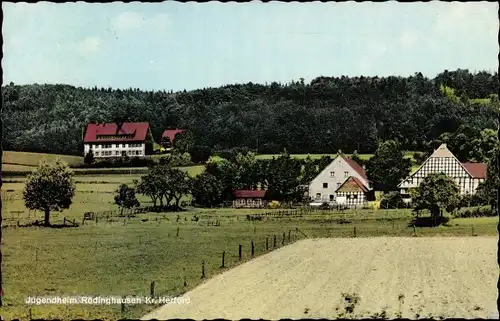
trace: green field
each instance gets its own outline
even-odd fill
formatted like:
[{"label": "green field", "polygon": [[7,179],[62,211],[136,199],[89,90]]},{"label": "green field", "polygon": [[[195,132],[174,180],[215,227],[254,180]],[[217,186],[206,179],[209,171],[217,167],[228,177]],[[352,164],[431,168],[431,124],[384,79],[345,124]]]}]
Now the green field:
[{"label": "green field", "polygon": [[15,165],[35,167],[44,159],[51,161],[55,160],[58,156],[60,158],[71,166],[83,164],[83,157],[79,156],[61,155],[52,154],[36,153],[23,152],[7,151],[3,151],[2,166],[9,165]]},{"label": "green field", "polygon": [[[273,247],[274,235],[280,248],[285,233],[285,245],[303,237],[353,237],[356,226],[356,237],[385,235],[402,236],[413,236],[413,229],[408,227],[411,213],[404,210],[376,211],[348,211],[344,213],[315,213],[299,218],[269,218],[262,221],[245,221],[246,214],[263,212],[261,210],[197,209],[179,214],[179,222],[176,213],[155,214],[151,213],[142,214],[125,222],[121,219],[113,222],[91,222],[76,228],[5,228],[4,233],[4,306],[2,314],[5,319],[26,318],[31,307],[32,318],[97,318],[107,320],[122,318],[138,318],[156,307],[151,305],[127,305],[123,314],[120,305],[50,305],[28,306],[23,302],[26,296],[68,296],[75,295],[114,296],[144,296],[149,295],[151,281],[155,281],[155,295],[178,295],[201,283],[202,261],[205,261],[205,272],[207,278],[221,272],[221,253],[225,251],[225,267],[229,268],[251,258],[250,253],[251,241],[255,246],[255,255],[266,253],[266,236],[270,251]],[[472,223],[478,235],[496,235],[497,218],[452,220],[448,225],[435,228],[416,228],[417,235],[470,235]],[[241,243],[243,247],[243,257],[241,262],[238,257],[238,247]],[[340,218],[351,222],[346,224],[339,224]],[[398,218],[392,222],[384,217]],[[221,226],[211,225],[217,220]],[[195,215],[200,220],[194,221]]]}]

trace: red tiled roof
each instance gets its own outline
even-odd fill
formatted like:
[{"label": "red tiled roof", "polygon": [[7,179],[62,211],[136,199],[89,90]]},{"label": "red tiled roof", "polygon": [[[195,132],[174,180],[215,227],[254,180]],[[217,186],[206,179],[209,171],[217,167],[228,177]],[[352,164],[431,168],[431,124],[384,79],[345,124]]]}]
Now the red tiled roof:
[{"label": "red tiled roof", "polygon": [[487,164],[485,163],[462,163],[463,167],[470,173],[473,178],[486,178],[487,170]]},{"label": "red tiled roof", "polygon": [[364,170],[360,165],[353,160],[347,157],[346,157],[342,154],[339,155],[348,163],[350,167],[354,170],[362,177],[366,180],[368,181],[368,179]]},{"label": "red tiled roof", "polygon": [[262,190],[235,190],[234,189],[233,194],[236,198],[264,198],[266,191]]},{"label": "red tiled roof", "polygon": [[173,143],[174,140],[176,135],[184,132],[186,130],[182,129],[168,129],[164,131],[162,135],[162,138],[167,137],[169,138],[171,143]]},{"label": "red tiled roof", "polygon": [[368,189],[358,178],[351,176],[337,189],[337,191],[343,188],[358,188],[362,190],[364,193],[368,192]]},{"label": "red tiled roof", "polygon": [[[145,141],[147,137],[149,130],[149,122],[130,123],[126,122],[122,124],[122,125],[120,130],[118,132],[116,123],[99,124],[88,124],[84,139],[84,143],[93,142],[108,142],[131,141]],[[124,134],[124,138],[112,136],[120,136]],[[106,136],[111,136],[107,139]]]}]

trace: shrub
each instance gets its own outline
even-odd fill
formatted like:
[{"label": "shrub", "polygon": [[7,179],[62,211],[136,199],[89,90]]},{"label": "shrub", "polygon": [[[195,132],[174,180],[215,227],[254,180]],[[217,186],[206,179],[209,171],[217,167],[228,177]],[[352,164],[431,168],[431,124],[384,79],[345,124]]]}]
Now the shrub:
[{"label": "shrub", "polygon": [[385,193],[382,197],[382,198],[380,202],[379,208],[384,209],[388,209],[386,208],[393,209],[402,208],[406,207],[401,196],[399,192],[398,192],[392,191],[394,192]]},{"label": "shrub", "polygon": [[185,152],[186,153],[173,153],[159,159],[159,164],[164,165],[168,164],[173,167],[180,167],[189,166],[193,164],[191,160],[191,156],[189,153]]},{"label": "shrub", "polygon": [[455,213],[453,215],[454,218],[459,218],[478,217],[489,217],[496,216],[496,214],[492,209],[490,206],[476,206],[474,207],[462,208]]},{"label": "shrub", "polygon": [[274,200],[272,201],[267,205],[271,208],[276,209],[274,208],[279,208],[281,205],[279,201]]},{"label": "shrub", "polygon": [[156,165],[158,163],[154,159],[150,158],[142,157],[131,157],[133,158],[125,157],[111,157],[113,158],[99,159],[94,158],[94,162],[90,164],[83,164],[74,167],[77,168],[110,168],[131,167],[148,167]]}]

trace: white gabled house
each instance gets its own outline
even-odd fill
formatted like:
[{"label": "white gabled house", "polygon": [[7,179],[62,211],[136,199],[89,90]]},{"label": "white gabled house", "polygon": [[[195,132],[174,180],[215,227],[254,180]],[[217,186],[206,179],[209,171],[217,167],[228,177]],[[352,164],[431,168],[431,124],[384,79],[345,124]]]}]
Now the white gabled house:
[{"label": "white gabled house", "polygon": [[409,193],[409,189],[418,187],[427,175],[434,173],[443,173],[455,181],[460,190],[460,195],[474,194],[479,184],[486,179],[487,164],[483,163],[461,163],[451,152],[445,144],[441,144],[433,153],[422,165],[419,169],[401,182],[398,186],[399,191],[405,202],[410,202],[411,200]]},{"label": "white gabled house", "polygon": [[357,163],[340,152],[338,156],[310,182],[308,190],[310,199],[315,202],[345,205],[348,207],[361,207],[367,205],[367,194],[372,190],[368,179],[363,168]]}]

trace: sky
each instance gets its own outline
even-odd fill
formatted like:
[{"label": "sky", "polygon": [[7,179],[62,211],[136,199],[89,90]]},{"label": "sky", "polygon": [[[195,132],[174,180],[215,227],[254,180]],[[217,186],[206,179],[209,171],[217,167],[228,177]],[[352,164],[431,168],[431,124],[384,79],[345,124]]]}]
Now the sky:
[{"label": "sky", "polygon": [[4,14],[2,33],[4,38],[3,84],[59,83],[85,87],[139,88],[145,90],[187,90],[238,83],[286,83],[303,78],[307,83],[319,76],[331,77],[350,76],[407,76],[420,72],[431,79],[444,70],[468,69],[473,72],[483,70],[492,72],[498,69],[498,4],[494,2],[430,2],[406,3],[390,2],[302,3],[262,2],[240,3],[180,3],[171,1],[162,3],[125,3],[91,4],[82,2],[58,4],[52,3],[1,3]]}]

